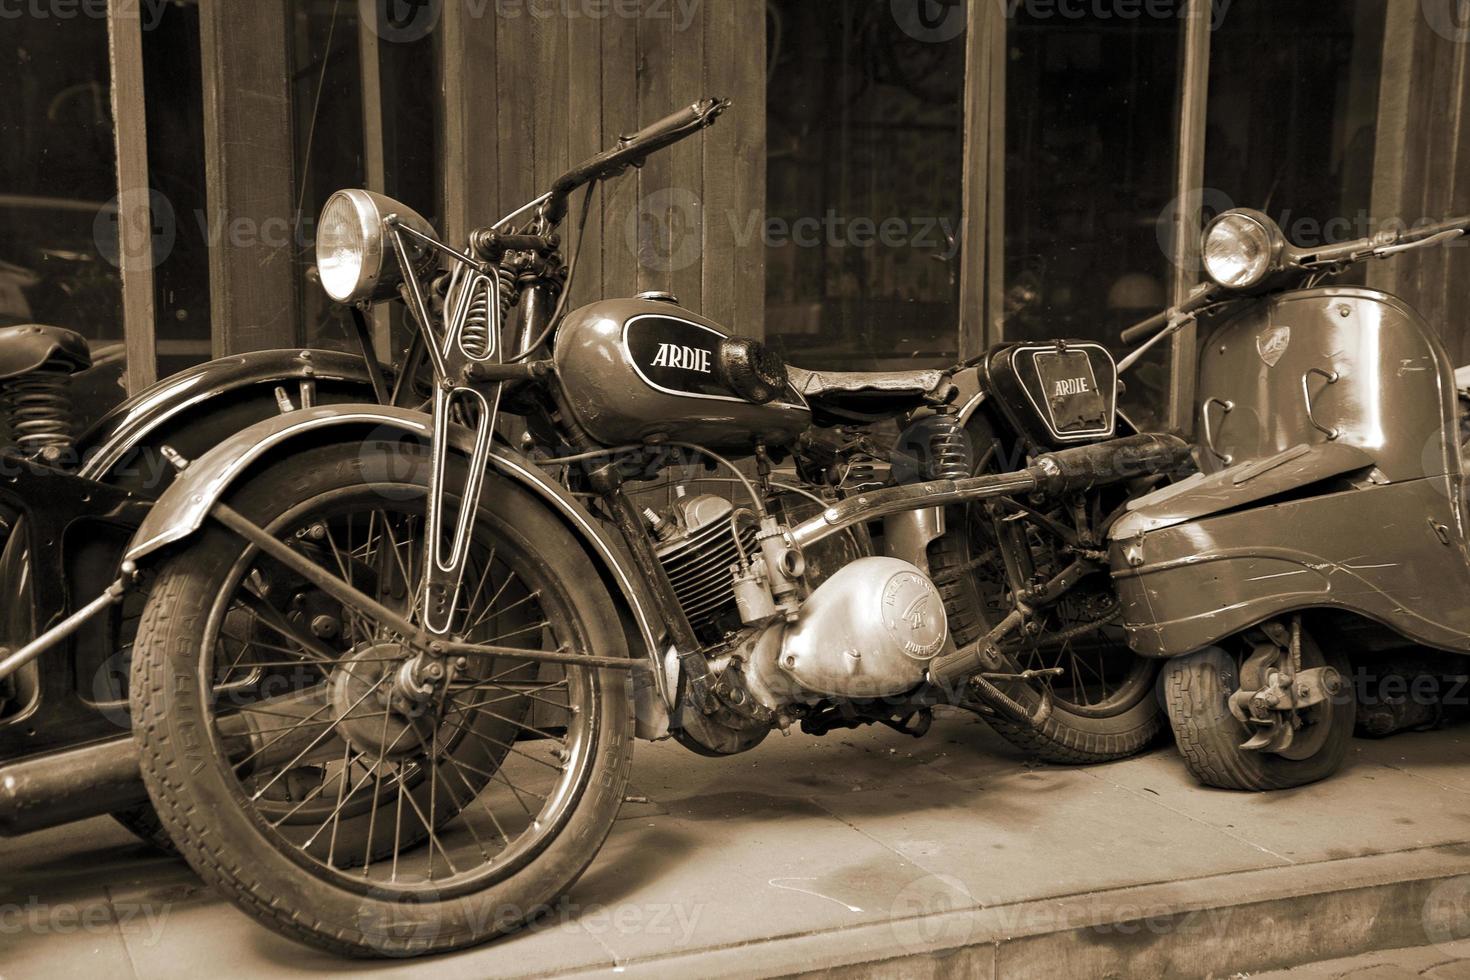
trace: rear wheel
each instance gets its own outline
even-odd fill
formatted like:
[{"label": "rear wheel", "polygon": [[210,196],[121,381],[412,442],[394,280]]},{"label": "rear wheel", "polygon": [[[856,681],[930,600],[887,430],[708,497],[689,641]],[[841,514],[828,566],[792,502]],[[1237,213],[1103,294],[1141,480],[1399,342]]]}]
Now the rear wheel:
[{"label": "rear wheel", "polygon": [[[1001,736],[1038,759],[1063,764],[1097,763],[1133,755],[1149,745],[1163,730],[1163,713],[1153,692],[1158,663],[1131,653],[1115,620],[1117,613],[1116,598],[1105,573],[1097,573],[1081,581],[1065,597],[1037,617],[1038,633],[1021,638],[1014,635],[1000,645],[1022,669],[1062,668],[1062,676],[1047,683],[1054,708],[1039,729],[991,715],[984,716]],[[947,508],[945,534],[931,544],[928,555],[933,579],[943,597],[955,644],[963,646],[986,634],[1008,611],[1006,573],[992,521],[982,502]],[[973,473],[999,472],[1001,449],[987,420],[977,412],[965,428]],[[1057,573],[1069,562],[1043,534],[1031,533],[1027,541],[1039,580]],[[1006,694],[1032,713],[1039,707],[1044,692],[1036,683],[1000,683]]]},{"label": "rear wheel", "polygon": [[[280,932],[334,952],[357,955],[413,955],[463,947],[505,933],[543,911],[586,869],[612,826],[631,767],[631,701],[627,671],[541,664],[507,654],[451,662],[439,677],[404,679],[411,653],[381,624],[332,600],[222,528],[211,525],[160,569],[136,647],[131,691],[144,778],[164,826],[195,870],[248,913]],[[259,471],[231,500],[231,506],[307,557],[410,619],[417,619],[428,452],[413,448],[375,449],[371,444],[318,449]],[[517,487],[491,484],[477,518],[456,631],[470,642],[626,657],[626,643],[609,596],[568,531],[539,503]]]}]

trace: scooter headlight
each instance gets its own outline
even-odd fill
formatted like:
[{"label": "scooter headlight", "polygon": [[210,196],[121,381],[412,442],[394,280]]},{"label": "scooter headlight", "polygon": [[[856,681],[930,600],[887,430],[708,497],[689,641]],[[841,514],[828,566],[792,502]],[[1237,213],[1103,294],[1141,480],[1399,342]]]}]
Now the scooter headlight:
[{"label": "scooter headlight", "polygon": [[[388,214],[395,215],[405,225],[425,234],[433,234],[430,224],[410,208],[382,195],[360,189],[336,191],[326,202],[318,222],[315,245],[317,273],[324,291],[336,302],[349,303],[391,296],[402,278],[396,255],[383,223]],[[416,267],[424,260],[432,262],[433,255],[420,241],[406,241],[410,256]]]},{"label": "scooter headlight", "polygon": [[1225,212],[1213,220],[1204,232],[1202,246],[1203,265],[1207,274],[1219,285],[1233,289],[1251,288],[1264,280],[1275,268],[1284,243],[1284,237],[1274,222],[1262,213],[1237,209]]}]

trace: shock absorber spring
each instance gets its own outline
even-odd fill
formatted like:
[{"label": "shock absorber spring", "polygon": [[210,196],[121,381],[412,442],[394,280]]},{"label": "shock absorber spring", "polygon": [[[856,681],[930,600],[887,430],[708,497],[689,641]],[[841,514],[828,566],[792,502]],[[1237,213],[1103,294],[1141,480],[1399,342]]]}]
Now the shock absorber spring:
[{"label": "shock absorber spring", "polygon": [[967,447],[967,438],[958,414],[952,406],[942,406],[929,421],[930,432],[929,445],[931,456],[931,478],[956,480],[970,477]]},{"label": "shock absorber spring", "polygon": [[72,367],[63,361],[52,360],[35,371],[4,383],[0,388],[0,402],[8,419],[12,439],[22,454],[57,458],[71,450],[73,419],[69,389]]},{"label": "shock absorber spring", "polygon": [[461,334],[461,346],[465,353],[473,357],[484,357],[490,349],[490,328],[489,309],[491,280],[484,276],[475,276],[468,285],[469,295],[464,325]]},{"label": "shock absorber spring", "polygon": [[496,266],[496,273],[498,284],[498,294],[500,307],[501,323],[505,322],[518,297],[517,277],[513,269],[508,269],[503,263]]}]

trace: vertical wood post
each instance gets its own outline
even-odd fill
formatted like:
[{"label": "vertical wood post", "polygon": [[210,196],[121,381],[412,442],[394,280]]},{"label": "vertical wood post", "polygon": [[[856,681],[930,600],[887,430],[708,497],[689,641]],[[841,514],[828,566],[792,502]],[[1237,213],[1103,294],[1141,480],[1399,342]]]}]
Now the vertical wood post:
[{"label": "vertical wood post", "polygon": [[[1189,0],[1182,55],[1177,140],[1176,200],[1170,296],[1171,303],[1181,302],[1198,281],[1197,258],[1201,227],[1212,8],[1211,0]],[[1171,340],[1168,418],[1172,429],[1189,433],[1193,428],[1197,344],[1196,329],[1192,324],[1178,331]]]},{"label": "vertical wood post", "polygon": [[111,51],[111,93],[118,182],[116,226],[118,234],[117,252],[120,267],[127,392],[132,396],[152,383],[157,375],[153,263],[163,257],[154,255],[154,222],[172,220],[172,215],[153,214],[149,189],[140,7],[138,0],[115,0],[108,7],[109,40]]},{"label": "vertical wood post", "polygon": [[963,155],[959,324],[958,349],[961,359],[974,356],[1001,339],[1001,296],[1003,291],[1005,107],[1005,51],[1007,24],[1004,5],[990,0],[977,0],[968,7],[963,108]]},{"label": "vertical wood post", "polygon": [[204,132],[211,302],[216,355],[297,345],[300,335],[293,247],[296,202],[293,196],[293,136],[290,88],[288,0],[201,0],[201,62],[204,90]]}]

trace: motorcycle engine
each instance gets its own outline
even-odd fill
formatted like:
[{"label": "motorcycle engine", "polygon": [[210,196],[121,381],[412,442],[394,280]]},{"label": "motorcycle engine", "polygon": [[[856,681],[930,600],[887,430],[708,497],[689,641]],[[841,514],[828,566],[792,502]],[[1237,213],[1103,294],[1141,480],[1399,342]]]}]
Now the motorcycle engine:
[{"label": "motorcycle engine", "polygon": [[[759,705],[779,718],[788,707],[833,698],[854,699],[893,696],[909,691],[923,681],[929,662],[944,649],[950,637],[942,599],[929,577],[915,565],[896,558],[849,553],[845,561],[812,563],[789,546],[785,528],[774,516],[763,519],[716,494],[689,494],[680,486],[675,502],[664,512],[644,511],[659,542],[656,552],[717,674],[735,670]],[[812,571],[816,563],[824,566],[821,581]]]}]

